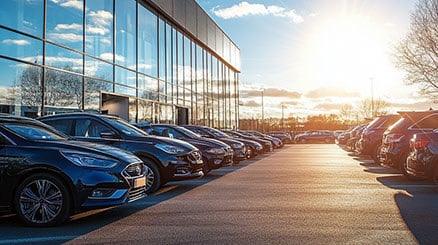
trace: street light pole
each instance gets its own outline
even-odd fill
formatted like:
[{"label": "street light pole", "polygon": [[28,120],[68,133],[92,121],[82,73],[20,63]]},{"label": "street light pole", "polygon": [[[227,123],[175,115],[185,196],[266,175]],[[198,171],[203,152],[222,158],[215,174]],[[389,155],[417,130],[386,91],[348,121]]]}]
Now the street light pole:
[{"label": "street light pole", "polygon": [[372,77],[370,78],[371,82],[371,114],[373,119],[375,115],[373,114],[375,114],[374,109],[374,90],[373,92],[374,88],[373,89],[374,85],[374,78]]},{"label": "street light pole", "polygon": [[261,98],[262,114],[262,132],[264,132],[264,89],[262,89],[261,94]]}]

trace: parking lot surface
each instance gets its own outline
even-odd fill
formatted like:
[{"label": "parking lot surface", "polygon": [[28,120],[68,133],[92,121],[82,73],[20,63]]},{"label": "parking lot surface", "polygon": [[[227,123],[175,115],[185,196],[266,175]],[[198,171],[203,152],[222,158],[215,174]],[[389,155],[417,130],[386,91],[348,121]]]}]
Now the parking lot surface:
[{"label": "parking lot surface", "polygon": [[77,215],[60,227],[44,229],[21,227],[14,216],[0,216],[0,244],[27,243],[69,243],[74,244],[95,243],[188,244],[365,244],[436,244],[438,240],[438,187],[426,181],[408,181],[398,172],[375,165],[370,160],[352,155],[334,144],[301,144],[297,145],[287,145],[282,149],[236,165],[215,170],[204,178],[178,182],[169,183],[157,193],[129,205]]}]

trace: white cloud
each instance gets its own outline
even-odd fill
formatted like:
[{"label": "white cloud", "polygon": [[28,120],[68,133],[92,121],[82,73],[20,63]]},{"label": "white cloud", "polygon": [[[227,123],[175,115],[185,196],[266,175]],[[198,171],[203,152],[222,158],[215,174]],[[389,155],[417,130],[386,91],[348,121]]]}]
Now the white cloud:
[{"label": "white cloud", "polygon": [[[100,58],[106,60],[111,60],[111,62],[113,58],[113,54],[111,53],[104,53],[100,55]],[[123,56],[117,55],[116,54],[115,59],[116,61],[123,62],[125,61],[125,58]]]},{"label": "white cloud", "polygon": [[4,44],[10,44],[22,46],[29,45],[30,43],[30,42],[26,40],[14,39],[6,39],[1,42]]},{"label": "white cloud", "polygon": [[110,25],[113,18],[113,17],[112,13],[103,10],[99,10],[100,11],[91,11],[86,15],[91,19],[91,23],[92,22],[99,26],[108,26]]},{"label": "white cloud", "polygon": [[55,29],[56,31],[73,30],[82,30],[82,25],[75,23],[71,24],[60,24],[56,25]]},{"label": "white cloud", "polygon": [[90,26],[88,27],[87,28],[87,34],[95,34],[104,35],[109,32],[109,29],[105,28],[95,27]]},{"label": "white cloud", "polygon": [[304,22],[304,18],[298,14],[297,14],[295,10],[288,10],[282,7],[273,5],[269,6],[266,6],[262,4],[252,4],[245,1],[235,5],[228,8],[218,9],[218,7],[212,9],[211,11],[217,16],[226,19],[236,18],[253,15],[264,15],[262,16],[270,15],[278,17],[288,18],[290,20],[295,23],[299,23]]},{"label": "white cloud", "polygon": [[83,10],[83,3],[81,1],[73,0],[70,0],[66,1],[60,4],[61,6],[66,7],[70,7],[75,8],[79,10]]},{"label": "white cloud", "polygon": [[50,39],[57,40],[55,41],[73,42],[78,42],[82,41],[82,35],[80,35],[72,33],[49,33],[48,35]]}]

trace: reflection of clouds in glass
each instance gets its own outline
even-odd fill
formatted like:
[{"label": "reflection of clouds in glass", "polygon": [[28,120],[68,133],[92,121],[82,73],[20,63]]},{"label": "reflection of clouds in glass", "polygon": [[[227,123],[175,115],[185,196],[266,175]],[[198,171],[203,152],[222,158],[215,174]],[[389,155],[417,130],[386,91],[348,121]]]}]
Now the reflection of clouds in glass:
[{"label": "reflection of clouds in glass", "polygon": [[79,42],[83,40],[83,36],[78,34],[70,33],[48,33],[49,38],[57,41],[70,42]]},{"label": "reflection of clouds in glass", "polygon": [[69,66],[71,66],[73,70],[78,71],[78,70],[82,70],[82,58],[74,58],[60,57],[46,56],[46,62],[50,64],[55,65],[56,63],[56,67]]},{"label": "reflection of clouds in glass", "polygon": [[71,30],[82,31],[82,25],[80,24],[74,23],[72,24],[60,24],[56,25],[55,30],[58,31]]},{"label": "reflection of clouds in glass", "polygon": [[95,76],[97,71],[99,70],[99,64],[98,66],[97,62],[87,62],[87,65],[85,67],[85,74],[87,74],[91,76]]},{"label": "reflection of clouds in glass", "polygon": [[68,7],[83,11],[83,2],[78,0],[49,0],[52,2],[56,4],[58,4],[63,7]]},{"label": "reflection of clouds in glass", "polygon": [[[43,58],[42,55],[37,55],[39,56],[32,56],[20,58],[20,59],[33,63],[42,63]],[[28,66],[27,64],[23,64],[25,68],[27,66]]]},{"label": "reflection of clouds in glass", "polygon": [[6,39],[1,42],[4,44],[11,45],[9,44],[22,46],[26,45],[30,45],[30,42],[26,40],[14,39]]},{"label": "reflection of clouds in glass", "polygon": [[[147,70],[152,69],[153,66],[149,64],[138,64],[138,69],[140,70],[142,69]],[[128,68],[133,69],[135,70],[135,66],[131,66]]]},{"label": "reflection of clouds in glass", "polygon": [[[111,53],[104,53],[100,55],[100,58],[106,60],[112,60],[113,58],[113,54]],[[117,55],[115,56],[115,60],[120,62],[124,62],[125,58],[123,56]]]},{"label": "reflection of clouds in glass", "polygon": [[87,29],[87,33],[90,34],[95,34],[104,35],[109,32],[109,29],[105,28],[96,27],[88,26]]},{"label": "reflection of clouds in glass", "polygon": [[97,26],[110,26],[112,22],[113,17],[112,13],[102,10],[98,10],[100,11],[89,11],[87,15],[90,20],[92,21],[89,21],[93,23]]}]

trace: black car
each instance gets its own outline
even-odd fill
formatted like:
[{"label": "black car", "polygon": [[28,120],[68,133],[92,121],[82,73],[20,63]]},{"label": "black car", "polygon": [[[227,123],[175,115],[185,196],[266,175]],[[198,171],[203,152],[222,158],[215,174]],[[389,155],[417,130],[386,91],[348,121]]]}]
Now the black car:
[{"label": "black car", "polygon": [[435,184],[438,184],[438,131],[434,130],[433,132],[423,133],[414,134],[410,141],[410,152],[407,158],[406,164],[407,168],[407,173],[415,178],[428,179],[432,179]]},{"label": "black car", "polygon": [[202,136],[202,137],[211,138],[218,140],[224,143],[229,145],[233,150],[233,161],[234,163],[238,163],[243,160],[247,159],[247,148],[244,143],[232,138],[220,131],[206,126],[190,125],[185,125],[181,126],[183,127]]},{"label": "black car", "polygon": [[403,174],[409,178],[410,176],[407,171],[406,160],[410,151],[410,140],[414,134],[419,133],[430,132],[438,127],[438,111],[428,110],[430,111],[417,111],[399,112],[401,118],[394,124],[389,127],[384,133],[382,140],[382,146],[379,155],[379,160],[380,164],[386,167],[389,167],[400,170]]},{"label": "black car", "polygon": [[187,129],[180,126],[175,125],[163,124],[138,124],[137,126],[149,133],[155,135],[173,138],[183,140],[192,144],[198,148],[202,153],[202,158],[204,162],[204,172],[207,173],[213,169],[217,169],[221,167],[226,166],[232,165],[233,161],[233,151],[231,147],[226,144],[221,142],[217,140],[204,138],[197,134]]},{"label": "black car", "polygon": [[222,130],[221,131],[233,137],[235,137],[241,139],[245,139],[255,141],[263,146],[263,151],[259,153],[259,154],[271,152],[273,151],[273,144],[271,141],[265,140],[262,139],[251,135],[243,134],[234,130],[224,130],[226,129]]},{"label": "black car", "polygon": [[318,130],[314,131],[309,131],[305,133],[297,135],[296,135],[294,139],[295,143],[299,143],[303,144],[308,143],[334,143],[335,139],[333,132],[321,130]]},{"label": "black car", "polygon": [[271,131],[266,133],[266,135],[280,139],[283,143],[284,144],[289,144],[293,143],[292,140],[292,138],[290,134],[286,132],[282,131]]},{"label": "black car", "polygon": [[258,131],[252,130],[238,130],[238,132],[251,136],[257,137],[261,139],[271,141],[274,148],[277,149],[281,148],[284,146],[283,142],[279,139],[262,133]]},{"label": "black car", "polygon": [[389,115],[384,115],[377,117],[367,125],[361,134],[359,140],[356,145],[356,149],[355,150],[357,155],[366,155],[371,156],[375,163],[378,163],[378,153],[381,147],[383,134],[386,129],[393,124],[399,119],[400,119],[400,115],[396,114],[391,114]]},{"label": "black car", "polygon": [[158,190],[161,186],[170,181],[184,180],[203,176],[202,168],[203,164],[200,151],[192,145],[182,141],[160,137],[152,136],[126,122],[118,117],[109,115],[85,113],[70,113],[41,117],[39,120],[52,126],[68,135],[75,137],[75,139],[109,145],[130,151],[140,158],[145,163],[148,180],[146,187],[147,193],[152,193]]},{"label": "black car", "polygon": [[119,205],[144,197],[146,180],[145,169],[141,160],[132,154],[113,147],[70,140],[65,135],[42,123],[33,119],[1,114],[0,119],[0,211],[16,213],[19,219],[26,225],[43,227],[58,225],[64,222],[70,215],[77,212]]}]

